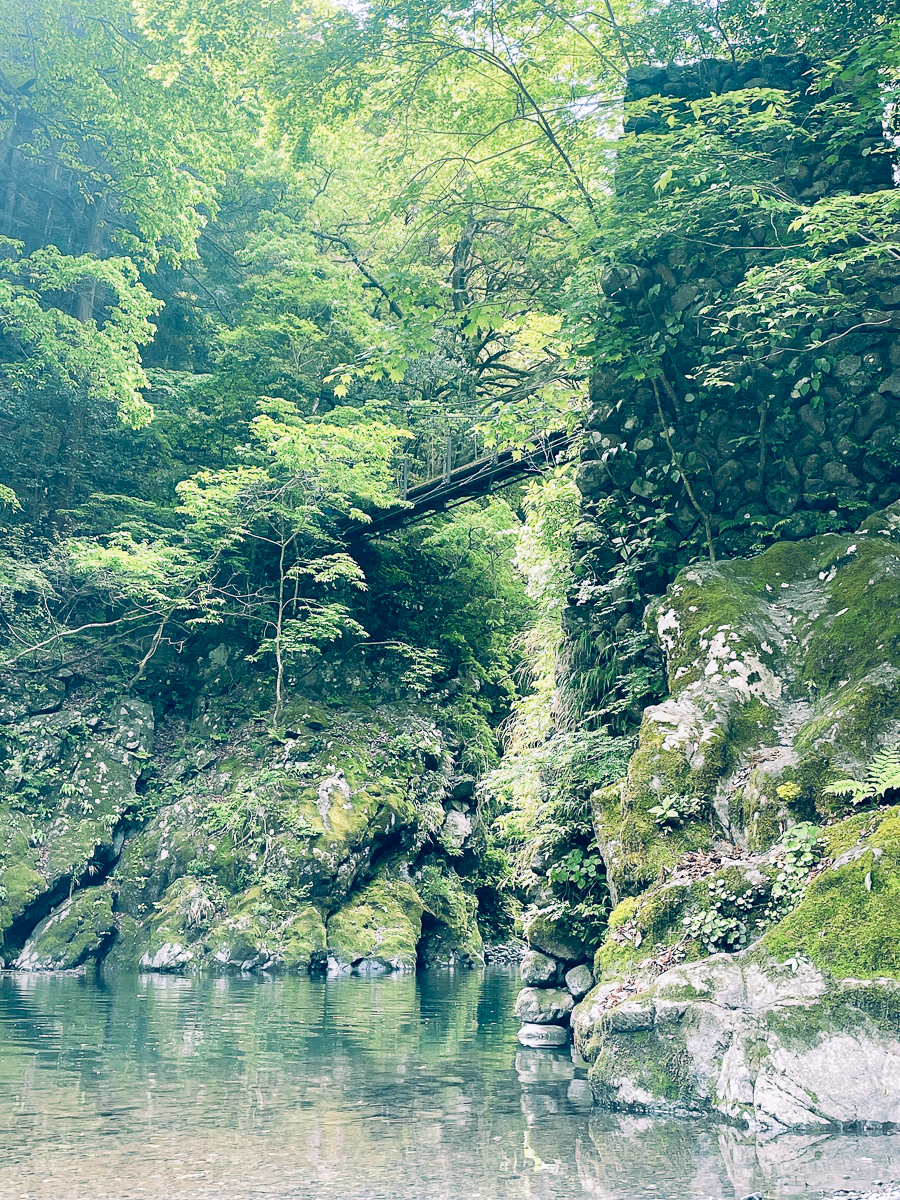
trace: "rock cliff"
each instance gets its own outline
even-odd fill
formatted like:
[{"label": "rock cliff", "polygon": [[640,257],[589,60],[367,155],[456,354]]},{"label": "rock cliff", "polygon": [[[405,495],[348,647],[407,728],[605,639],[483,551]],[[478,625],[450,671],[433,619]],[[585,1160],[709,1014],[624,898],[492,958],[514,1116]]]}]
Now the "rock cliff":
[{"label": "rock cliff", "polygon": [[[571,1014],[575,1044],[591,1065],[594,1094],[603,1104],[638,1111],[709,1112],[771,1128],[900,1122],[900,953],[896,930],[900,901],[900,811],[891,750],[900,738],[900,510],[896,505],[867,519],[859,532],[777,544],[755,558],[688,567],[648,611],[647,624],[667,657],[669,695],[644,713],[638,746],[623,782],[593,794],[595,826],[616,908],[594,962],[597,983]],[[832,789],[838,777],[866,782],[867,769],[873,785],[841,793]],[[870,764],[883,766],[880,789]]]},{"label": "rock cliff", "polygon": [[291,695],[282,732],[273,734],[259,703],[260,677],[222,642],[200,653],[191,671],[194,694],[187,711],[156,704],[91,685],[26,688],[3,697],[6,792],[0,808],[0,954],[8,965],[27,971],[81,969],[91,963],[155,971],[328,969],[366,973],[414,969],[419,961],[472,964],[484,961],[473,890],[465,890],[454,865],[468,860],[476,841],[472,779],[455,774],[457,755],[426,705],[415,703],[382,672],[316,680]]}]

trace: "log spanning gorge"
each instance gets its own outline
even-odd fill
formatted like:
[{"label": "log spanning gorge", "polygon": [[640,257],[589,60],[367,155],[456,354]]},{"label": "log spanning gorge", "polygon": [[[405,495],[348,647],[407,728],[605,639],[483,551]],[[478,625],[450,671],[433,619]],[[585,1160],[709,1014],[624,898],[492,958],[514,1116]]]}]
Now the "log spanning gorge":
[{"label": "log spanning gorge", "polygon": [[558,11],[542,4],[299,6],[9,0],[0,18],[0,1200],[568,1200],[582,1193],[603,1200],[900,1200],[900,244],[897,196],[898,15],[856,2],[709,11],[686,0]]}]

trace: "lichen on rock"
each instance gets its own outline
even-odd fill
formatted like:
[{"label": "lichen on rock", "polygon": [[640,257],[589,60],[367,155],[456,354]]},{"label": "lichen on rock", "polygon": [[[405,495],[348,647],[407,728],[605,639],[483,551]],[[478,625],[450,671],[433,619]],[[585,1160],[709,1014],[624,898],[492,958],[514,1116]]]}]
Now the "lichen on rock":
[{"label": "lichen on rock", "polygon": [[682,572],[646,617],[666,654],[670,695],[644,712],[639,742],[623,784],[593,794],[594,823],[616,905],[593,963],[598,983],[576,1007],[572,1020],[576,1046],[592,1063],[591,1082],[601,1103],[638,1110],[717,1111],[731,1118],[777,1127],[898,1119],[897,988],[900,984],[896,914],[900,909],[900,837],[897,810],[881,802],[860,813],[825,788],[838,774],[856,776],[878,748],[900,743],[900,556],[890,512],[872,517],[858,535],[828,535],[776,545],[753,559],[696,565]]}]

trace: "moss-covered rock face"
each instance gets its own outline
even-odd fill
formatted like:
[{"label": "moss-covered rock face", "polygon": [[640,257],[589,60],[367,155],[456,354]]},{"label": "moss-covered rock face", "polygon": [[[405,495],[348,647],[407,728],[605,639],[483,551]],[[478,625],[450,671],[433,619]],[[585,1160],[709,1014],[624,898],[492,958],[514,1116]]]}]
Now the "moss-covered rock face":
[{"label": "moss-covered rock face", "polygon": [[418,943],[421,936],[421,922],[424,906],[421,898],[410,883],[401,879],[381,878],[373,881],[330,918],[327,925],[327,948],[329,969],[339,971],[352,969],[361,974],[385,971],[410,971],[416,968]]},{"label": "moss-covered rock face", "polygon": [[[197,684],[201,694],[189,718],[170,720],[155,751],[153,710],[147,702],[129,697],[96,698],[75,709],[56,696],[56,712],[38,712],[10,699],[0,745],[8,782],[0,806],[0,956],[14,962],[39,923],[72,925],[70,898],[101,896],[115,918],[110,928],[97,929],[94,947],[85,957],[102,957],[109,967],[149,970],[305,970],[325,967],[328,919],[341,934],[339,958],[405,969],[416,964],[417,947],[426,962],[475,964],[484,960],[474,900],[446,859],[472,849],[471,796],[451,798],[454,758],[431,712],[396,699],[371,705],[369,692],[322,701],[295,691],[284,708],[284,729],[275,736],[267,719],[251,715],[260,708],[259,679],[250,671],[229,672],[230,651],[221,645],[198,659]],[[397,877],[416,872],[416,884],[404,883],[404,921],[382,938],[372,890],[388,862],[397,864]],[[372,918],[371,946],[358,948],[363,923],[351,939],[349,913],[366,910]],[[447,849],[448,819],[467,836]],[[34,960],[30,943],[28,962],[43,969],[57,960],[44,954]]]},{"label": "moss-covered rock face", "polygon": [[863,777],[875,751],[900,744],[900,548],[895,540],[897,512],[875,515],[857,537],[830,535],[778,545],[754,559],[690,567],[649,611],[648,620],[667,656],[670,696],[644,712],[639,744],[623,784],[592,796],[595,827],[617,903],[593,962],[597,985],[572,1014],[576,1044],[591,1063],[594,1092],[602,1103],[639,1109],[710,1110],[772,1127],[857,1121],[897,1121],[900,1083],[887,1068],[900,1060],[897,1020],[900,979],[900,809],[872,799],[862,812],[826,789],[837,776]]},{"label": "moss-covered rock face", "polygon": [[[856,771],[878,746],[900,739],[900,547],[889,539],[868,533],[855,536],[826,535],[803,542],[777,544],[755,559],[692,566],[681,574],[662,599],[648,609],[647,622],[667,654],[670,696],[644,713],[638,748],[622,787],[602,790],[593,797],[595,824],[615,899],[638,893],[687,851],[701,850],[722,837],[752,850],[766,850],[794,820],[811,818],[833,806],[821,793],[830,771]],[[664,805],[676,814],[667,822],[651,811]],[[778,794],[785,782],[797,785],[789,800]]]},{"label": "moss-covered rock face", "polygon": [[556,916],[554,910],[535,909],[528,912],[524,920],[524,931],[530,947],[564,962],[576,962],[584,956],[585,947],[580,938],[568,928],[567,923]]},{"label": "moss-covered rock face", "polygon": [[763,945],[781,961],[801,955],[837,978],[871,979],[888,976],[900,981],[900,808],[894,807],[885,814],[847,820],[851,833],[862,827],[863,836],[848,848],[841,850],[840,825],[834,827],[834,846],[838,852],[832,865],[810,883],[796,908],[764,934]]},{"label": "moss-covered rock face", "polygon": [[5,794],[0,805],[0,954],[15,958],[37,921],[79,884],[99,882],[123,846],[125,821],[137,803],[136,785],[153,746],[154,722],[151,706],[137,699],[118,698],[90,718],[77,708],[33,717],[6,727],[0,740],[7,760]]},{"label": "moss-covered rock face", "polygon": [[112,894],[109,888],[99,887],[78,894],[69,899],[38,925],[26,943],[15,963],[17,969],[27,971],[69,970],[80,967],[88,960],[96,960],[102,957],[105,946],[116,933],[116,923],[112,908]]}]

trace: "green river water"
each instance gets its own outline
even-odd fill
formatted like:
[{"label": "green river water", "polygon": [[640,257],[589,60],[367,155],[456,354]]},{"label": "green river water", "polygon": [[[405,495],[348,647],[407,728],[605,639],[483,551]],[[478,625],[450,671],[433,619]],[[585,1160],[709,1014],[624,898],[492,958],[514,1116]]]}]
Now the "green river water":
[{"label": "green river water", "polygon": [[0,1198],[6,1200],[297,1200],[318,1197],[340,1200],[559,1200],[564,1197],[671,1198],[809,1195],[900,1178],[900,1135],[785,1136],[761,1140],[729,1128],[591,1110],[585,1071],[567,1052],[522,1050],[511,1013],[519,981],[511,968],[481,971],[434,971],[403,977],[316,979],[201,978],[148,975],[100,980],[67,976],[0,974]]}]

